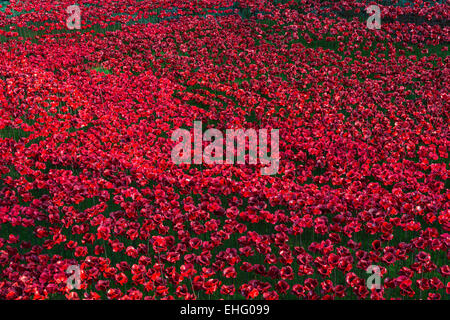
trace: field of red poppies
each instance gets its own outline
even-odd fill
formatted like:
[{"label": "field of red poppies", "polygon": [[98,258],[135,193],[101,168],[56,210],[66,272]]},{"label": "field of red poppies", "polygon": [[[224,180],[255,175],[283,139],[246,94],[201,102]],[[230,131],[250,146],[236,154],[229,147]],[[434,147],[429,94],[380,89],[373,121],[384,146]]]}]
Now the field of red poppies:
[{"label": "field of red poppies", "polygon": [[[449,27],[450,5],[445,1],[370,1],[162,0],[78,0],[81,11],[81,29],[68,30],[66,25],[68,0],[15,0],[0,8],[0,299],[450,299],[450,234]],[[260,175],[259,164],[173,164],[171,133],[178,128],[192,128],[193,121],[202,121],[204,129],[249,128],[280,129],[280,165],[277,175]],[[367,28],[365,8],[372,3],[381,6],[381,30]],[[70,265],[80,267],[80,287],[70,289],[67,285]],[[381,287],[368,286],[371,266],[380,269]]]}]

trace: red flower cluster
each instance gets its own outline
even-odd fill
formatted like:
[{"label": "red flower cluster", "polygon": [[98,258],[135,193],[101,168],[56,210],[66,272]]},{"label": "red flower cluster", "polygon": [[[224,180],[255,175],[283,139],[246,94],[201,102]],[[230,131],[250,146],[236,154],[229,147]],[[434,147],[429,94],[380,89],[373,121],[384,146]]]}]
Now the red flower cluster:
[{"label": "red flower cluster", "polygon": [[[254,1],[166,1],[105,1],[82,7],[82,31],[65,32],[66,7],[70,1],[29,1],[14,2],[0,16],[0,237],[0,299],[160,299],[230,298],[265,299],[393,299],[398,298],[449,299],[450,221],[449,156],[448,27],[429,23],[382,22],[382,30],[368,30],[364,21],[342,17],[338,11],[364,12],[365,1]],[[174,165],[171,160],[171,133],[178,128],[192,128],[193,120],[221,130],[229,128],[280,129],[280,167],[277,175],[263,177],[256,165]],[[427,19],[448,19],[449,4],[420,5],[426,1],[412,1],[412,7],[382,6],[382,18],[416,14]],[[381,289],[368,287],[366,269],[371,265],[380,266]],[[80,265],[81,288],[69,290],[67,267]],[[137,24],[155,14],[162,23]],[[207,13],[225,13],[213,20],[202,16]],[[239,16],[243,8],[250,8],[249,18]],[[11,18],[13,11],[24,12]]]}]

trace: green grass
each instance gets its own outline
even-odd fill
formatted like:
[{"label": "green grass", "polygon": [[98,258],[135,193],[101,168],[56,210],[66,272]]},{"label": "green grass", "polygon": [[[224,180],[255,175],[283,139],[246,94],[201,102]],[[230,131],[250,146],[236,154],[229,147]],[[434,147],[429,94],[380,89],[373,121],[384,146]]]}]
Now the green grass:
[{"label": "green grass", "polygon": [[94,68],[91,70],[94,70],[100,73],[103,73],[107,75],[109,74],[113,74],[111,73],[113,72],[100,66]]}]

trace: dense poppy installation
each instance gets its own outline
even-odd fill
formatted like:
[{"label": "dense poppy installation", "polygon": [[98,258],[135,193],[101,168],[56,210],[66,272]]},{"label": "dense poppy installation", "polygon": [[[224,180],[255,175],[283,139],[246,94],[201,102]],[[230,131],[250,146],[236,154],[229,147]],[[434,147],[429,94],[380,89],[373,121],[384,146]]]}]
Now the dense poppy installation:
[{"label": "dense poppy installation", "polygon": [[[66,30],[66,7],[74,3],[32,0],[11,2],[0,14],[0,299],[449,299],[450,289],[449,247],[450,243],[449,138],[449,27],[438,21],[448,21],[449,5],[438,1],[412,1],[401,6],[398,1],[383,1],[381,30],[368,30],[363,9],[374,1],[211,1],[81,1],[82,30]],[[171,132],[179,128],[190,128],[198,120],[207,128],[279,129],[281,159],[277,175],[260,175],[259,164],[173,164]],[[368,266],[379,266],[382,280],[381,289],[367,288]],[[70,290],[66,270],[74,265],[80,267],[81,287]],[[422,18],[423,23],[400,22],[406,14]],[[158,23],[141,22],[155,16]]]}]

